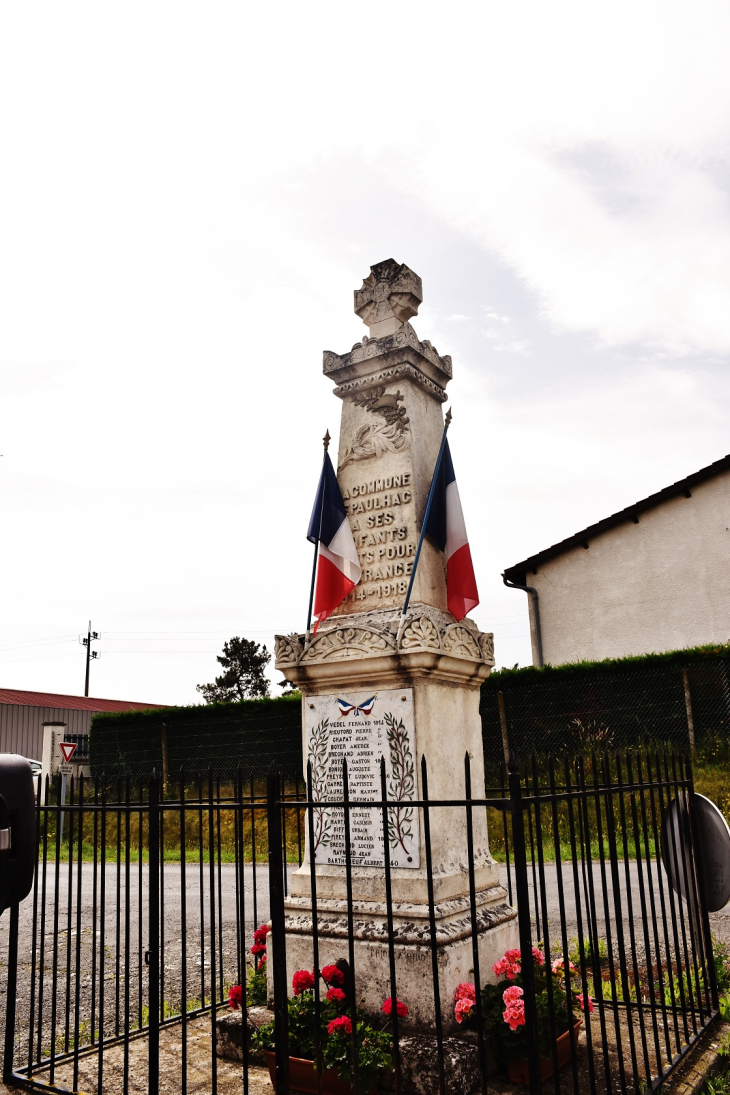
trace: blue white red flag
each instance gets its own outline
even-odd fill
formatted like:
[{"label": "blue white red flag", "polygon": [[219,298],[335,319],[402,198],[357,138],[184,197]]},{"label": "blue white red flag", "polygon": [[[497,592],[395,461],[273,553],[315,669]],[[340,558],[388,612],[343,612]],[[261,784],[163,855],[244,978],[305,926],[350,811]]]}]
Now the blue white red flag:
[{"label": "blue white red flag", "polygon": [[322,470],[306,538],[318,547],[317,571],[314,602],[315,634],[319,624],[325,620],[360,581],[361,569],[343,500],[329,454],[325,452]]},{"label": "blue white red flag", "polygon": [[370,715],[376,699],[375,695],[359,705],[354,704],[347,700],[338,698],[337,702],[340,708],[341,713],[341,717],[350,715],[354,713],[355,716],[364,715]]},{"label": "blue white red flag", "polygon": [[480,603],[459,494],[447,439],[445,444],[441,463],[437,474],[433,499],[425,531],[446,555],[447,601],[449,610],[457,620],[463,619],[467,613]]}]

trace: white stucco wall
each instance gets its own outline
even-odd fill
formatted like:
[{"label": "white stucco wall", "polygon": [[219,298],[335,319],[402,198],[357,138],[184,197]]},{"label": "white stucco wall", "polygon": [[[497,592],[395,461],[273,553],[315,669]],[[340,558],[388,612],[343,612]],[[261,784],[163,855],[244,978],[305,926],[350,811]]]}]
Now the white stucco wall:
[{"label": "white stucco wall", "polygon": [[[592,660],[683,648],[713,642],[730,643],[730,472],[724,472],[693,488],[691,498],[676,497],[640,515],[638,525],[629,521],[590,540],[588,549],[579,546],[539,566],[537,574],[527,571],[526,582],[538,591],[544,662],[556,665],[585,659]],[[534,661],[537,665],[532,598],[529,598]]]}]

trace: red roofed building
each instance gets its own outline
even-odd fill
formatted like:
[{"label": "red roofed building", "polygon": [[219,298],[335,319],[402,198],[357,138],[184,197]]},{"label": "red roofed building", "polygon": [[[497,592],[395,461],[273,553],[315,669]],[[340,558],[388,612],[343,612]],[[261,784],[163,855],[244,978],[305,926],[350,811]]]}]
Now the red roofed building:
[{"label": "red roofed building", "polygon": [[45,724],[56,724],[59,728],[65,727],[63,735],[64,740],[77,741],[78,760],[86,756],[86,745],[92,714],[99,712],[119,712],[163,707],[167,705],[131,701],[103,699],[80,696],[0,688],[0,752],[18,753],[26,757],[41,760]]}]

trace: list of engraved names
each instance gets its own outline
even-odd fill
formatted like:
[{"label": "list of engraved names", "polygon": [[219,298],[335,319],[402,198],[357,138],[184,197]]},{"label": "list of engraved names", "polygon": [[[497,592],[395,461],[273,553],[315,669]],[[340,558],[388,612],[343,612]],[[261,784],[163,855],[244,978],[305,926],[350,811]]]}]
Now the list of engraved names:
[{"label": "list of engraved names", "polygon": [[[385,759],[386,797],[395,804],[388,808],[388,839],[390,863],[395,867],[419,867],[418,812],[408,804],[416,796],[415,743],[412,688],[384,690],[374,693],[346,693],[305,698],[306,756],[312,767],[312,790],[315,803],[343,800],[343,759],[347,759],[350,800],[381,800],[381,756]],[[350,851],[352,866],[384,866],[382,808],[354,806],[350,813]],[[313,817],[315,862],[344,865],[346,842],[344,813],[342,809],[316,806]]]}]

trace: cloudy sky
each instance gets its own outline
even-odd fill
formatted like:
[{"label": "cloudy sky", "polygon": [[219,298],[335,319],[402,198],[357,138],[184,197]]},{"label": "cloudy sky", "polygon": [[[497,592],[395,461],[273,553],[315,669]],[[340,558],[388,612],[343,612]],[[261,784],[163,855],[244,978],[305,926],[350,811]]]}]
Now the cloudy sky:
[{"label": "cloudy sky", "polygon": [[336,436],[340,405],[321,373],[322,349],[344,352],[367,331],[352,310],[352,293],[375,262],[393,256],[422,275],[425,299],[413,327],[454,359],[452,448],[483,601],[473,617],[495,636],[498,664],[530,663],[525,597],[502,586],[503,568],[727,453],[730,403],[730,84],[726,75],[730,12],[722,3],[537,3],[268,2],[5,4],[0,12],[0,464],[2,591],[0,602],[0,686],[82,693],[84,652],[77,641],[89,618],[101,635],[91,694],[170,703],[196,701],[195,683],[212,680],[223,639],[237,633],[272,645],[273,633],[305,626],[311,556],[305,537],[327,427]]}]

